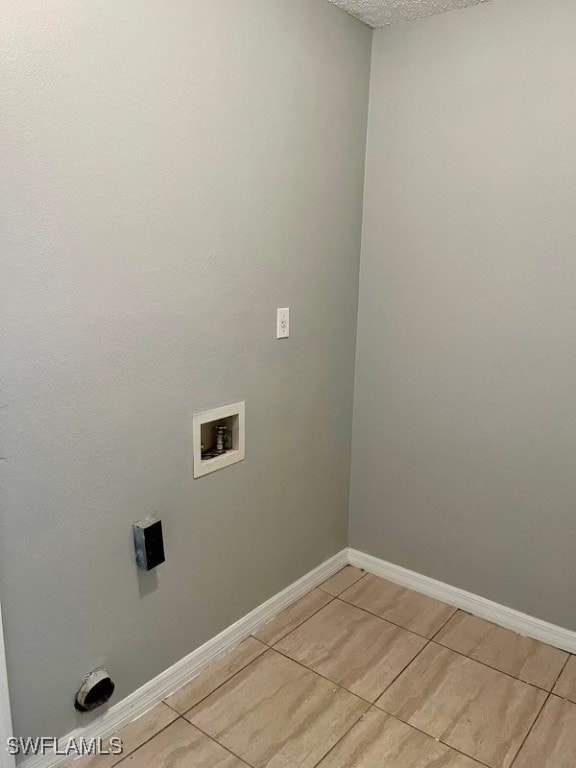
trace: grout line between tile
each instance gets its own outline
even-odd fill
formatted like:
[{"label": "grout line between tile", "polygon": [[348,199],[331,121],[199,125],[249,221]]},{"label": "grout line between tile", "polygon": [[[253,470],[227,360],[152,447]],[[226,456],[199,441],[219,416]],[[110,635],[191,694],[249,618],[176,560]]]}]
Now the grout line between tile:
[{"label": "grout line between tile", "polygon": [[[444,746],[453,751],[475,762],[484,768],[491,768],[489,765],[469,755],[450,744],[445,742],[441,739],[437,739],[432,735],[395,715],[378,706],[376,702],[408,669],[417,659],[424,650],[431,644],[438,645],[429,639],[427,642],[414,658],[406,665],[382,692],[378,694],[374,703],[358,694],[353,692],[341,685],[310,668],[279,650],[275,648],[268,646],[267,647],[270,652],[275,653],[298,665],[307,671],[312,673],[325,680],[337,688],[346,692],[367,704],[367,708],[358,719],[346,731],[322,758],[317,762],[313,768],[317,768],[320,764],[360,721],[364,715],[372,709],[374,709],[400,721],[409,727],[428,737],[436,740]],[[235,753],[208,733],[203,730],[186,718],[185,715],[190,713],[195,707],[232,679],[242,671],[247,669],[265,654],[261,654],[219,686],[213,691],[201,700],[183,715],[177,713],[179,718],[183,719],[195,727],[213,741],[217,743],[238,759],[249,765],[246,760]],[[539,710],[515,757],[513,763],[509,766],[512,768],[513,764],[518,756],[524,744],[534,727],[544,707],[551,696],[549,692],[543,691],[548,694],[542,706]],[[127,758],[123,757],[121,763]],[[137,748],[142,747],[145,742]],[[462,653],[457,655],[463,656]]]},{"label": "grout line between tile", "polygon": [[557,699],[560,701],[573,706],[576,706],[576,702],[573,701],[569,699],[567,699],[559,695],[552,692],[551,691],[549,695],[551,699]]},{"label": "grout line between tile", "polygon": [[[403,720],[399,717],[378,706],[376,702],[399,678],[408,668],[411,664],[415,662],[422,652],[431,644],[440,645],[431,640],[404,669],[376,700],[372,706],[377,709],[392,717],[394,717],[410,727],[414,728],[427,736],[431,736],[432,735],[416,727],[411,723]],[[536,686],[530,686],[547,694],[543,703],[536,714],[534,719],[513,760],[509,767],[509,768],[513,768],[513,765],[540,716],[546,704],[553,694]],[[488,768],[491,767],[476,758],[474,758],[451,745],[438,738],[437,741],[447,747],[471,759]],[[510,675],[506,675],[506,673],[501,673],[516,681],[517,679]],[[470,657],[467,657],[462,654],[457,654],[467,659]],[[472,658],[468,660],[475,661]],[[492,669],[494,668],[482,665]],[[493,670],[497,672],[501,670]],[[522,683],[525,681],[517,681]],[[526,685],[530,685],[529,683],[525,683]],[[566,666],[567,662],[563,665]],[[445,646],[439,646],[443,648]]]},{"label": "grout line between tile", "polygon": [[453,613],[451,615],[430,639],[433,640],[438,636],[447,625],[456,615],[459,611],[459,609],[455,608]]},{"label": "grout line between tile", "polygon": [[510,764],[509,768],[513,768],[522,750],[540,717],[546,705],[550,699],[552,694],[548,693],[534,720],[531,725],[525,737],[522,741],[516,754]]},{"label": "grout line between tile", "polygon": [[[465,658],[506,676],[544,692],[551,693],[548,689],[523,680],[511,674],[490,665],[482,661],[471,657],[459,651],[444,645],[439,641],[435,639],[439,633],[460,609],[454,609],[454,613],[450,617],[438,631],[430,638],[405,627],[355,604],[342,599],[341,597],[334,598],[339,600],[381,620],[400,628],[427,641],[427,643],[433,642],[434,644]],[[556,648],[545,643],[540,644],[552,648]],[[570,658],[570,654],[564,665],[563,670]],[[559,675],[554,685],[556,684],[560,676]],[[554,649],[561,652],[563,652],[559,649]]]},{"label": "grout line between tile", "polygon": [[[430,645],[431,641],[428,641],[420,650],[413,659],[409,662],[404,667],[384,689],[378,696],[374,702],[372,706],[376,706],[376,703],[381,697],[408,669],[419,657],[423,652]],[[376,707],[382,711],[386,711],[378,707]]]},{"label": "grout line between tile", "polygon": [[[312,768],[317,768],[320,764],[350,732],[371,709],[373,709],[399,721],[418,732],[430,738],[435,738],[428,733],[379,707],[374,703],[351,691],[272,647],[267,646],[269,650],[280,655],[330,683],[340,689],[359,699],[368,705],[366,709],[362,714],[345,732],[329,750]],[[111,768],[116,768],[146,744],[180,719],[196,728],[213,741],[220,745],[235,757],[253,768],[252,764],[248,763],[246,759],[239,756],[196,724],[187,719],[185,715],[189,714],[194,708],[241,672],[249,667],[264,654],[261,654],[219,686],[200,700],[184,714],[180,713],[164,701],[162,702],[177,715],[175,719],[145,740],[134,749],[122,756]],[[378,696],[376,700],[400,677],[430,643],[430,640]],[[491,767],[473,758],[450,745],[438,740],[443,745],[473,760],[485,768]]]},{"label": "grout line between tile", "polygon": [[[329,750],[312,768],[317,768],[321,763],[350,732],[372,708],[403,723],[409,727],[430,738],[436,739],[430,734],[377,706],[375,702],[370,701],[310,668],[273,647],[267,646],[268,650],[281,656],[323,679],[336,687],[355,697],[365,703],[367,707],[360,717],[353,723]],[[242,671],[247,669],[265,654],[261,654],[196,704],[183,715],[177,712],[178,718],[167,726],[171,725],[179,719],[183,719],[226,750],[232,755],[246,764],[254,768],[246,759],[239,756],[196,724],[187,719],[185,715],[190,713],[194,708],[209,696]],[[429,640],[426,644],[418,653],[377,697],[378,700],[383,694],[409,667],[432,641]],[[437,741],[455,752],[468,758],[484,768],[491,768],[491,767],[439,739]],[[137,750],[135,750],[122,758],[122,762]],[[159,734],[154,734],[148,741]],[[162,732],[165,728],[158,732]]]},{"label": "grout line between tile", "polygon": [[[434,639],[438,633],[436,633],[431,639],[423,635],[387,619],[352,603],[342,600],[345,603],[365,612],[370,615],[380,619],[403,630],[419,637],[427,641],[428,644],[432,643],[467,659],[513,679],[524,684],[545,692],[549,693],[548,689],[536,685],[520,679],[509,673],[505,672],[482,661],[473,658],[461,652],[455,650],[444,645],[439,641]],[[455,615],[453,613],[448,622]],[[341,600],[341,598],[339,597],[335,599]],[[555,646],[547,646],[553,648]],[[458,608],[454,610],[457,612]]]},{"label": "grout line between tile", "polygon": [[[524,680],[478,659],[474,658],[443,644],[441,641],[436,639],[438,635],[455,616],[459,612],[475,617],[475,614],[454,607],[454,611],[442,626],[430,637],[428,637],[411,629],[409,629],[367,609],[343,598],[342,594],[334,598],[343,602],[402,629],[435,644],[473,661],[525,684],[550,694],[557,683],[569,660],[573,654],[541,641],[533,640],[543,646],[551,648],[561,653],[567,653],[568,657],[564,663],[561,671],[555,681],[552,690]],[[509,630],[485,619],[481,619],[484,621],[520,637],[524,637],[513,630]],[[571,701],[569,698],[565,700]]]},{"label": "grout line between tile", "polygon": [[231,755],[242,762],[245,765],[254,768],[254,766],[245,759],[241,757],[219,741],[205,731],[197,725],[188,721],[185,717],[181,716],[184,721],[199,731],[213,742],[217,744],[225,750]]},{"label": "grout line between tile", "polygon": [[[235,672],[218,685],[212,690],[196,702],[183,713],[181,713],[168,703],[167,700],[163,700],[164,703],[181,717],[183,717],[207,698],[239,674],[250,666],[264,655],[269,647],[269,646],[261,641],[258,641],[266,648],[253,659]],[[171,694],[168,698],[176,693],[195,679],[193,677],[189,682],[185,684]],[[210,665],[204,668],[199,674],[210,669]]]},{"label": "grout line between tile", "polygon": [[477,758],[472,757],[459,749],[443,741],[439,737],[438,739],[425,731],[417,727],[410,723],[403,720],[396,715],[394,715],[374,705],[374,708],[388,716],[399,721],[418,732],[436,741],[451,750],[471,760],[484,768],[493,768]]},{"label": "grout line between tile", "polygon": [[[269,650],[297,664],[305,670],[314,674],[330,683],[339,689],[357,698],[368,705],[362,714],[345,732],[312,768],[317,768],[321,763],[350,732],[371,709],[373,709],[401,722],[416,731],[428,737],[436,740],[449,749],[471,760],[484,768],[492,768],[489,765],[469,755],[424,731],[379,707],[374,703],[355,693],[295,660],[273,647],[269,647]],[[238,759],[254,768],[248,761],[235,753],[197,725],[189,720],[183,715],[178,716],[196,728],[213,741],[217,743]],[[400,677],[430,643],[429,641],[383,691],[378,695],[377,699]],[[242,669],[246,669],[258,659],[255,659]]]},{"label": "grout line between tile", "polygon": [[376,701],[384,694],[420,655],[430,643],[432,641],[428,641],[418,652],[402,669],[384,689],[378,693],[374,701],[366,698],[360,694],[351,690],[331,679],[314,669],[308,666],[279,649],[271,646],[270,650],[297,664],[308,671],[315,674],[339,688],[358,698],[367,703],[371,706],[375,706]]},{"label": "grout line between tile", "polygon": [[[305,670],[314,674],[338,688],[359,699],[370,706],[374,703],[372,702],[361,695],[346,688],[342,685],[329,678],[288,655],[282,651],[273,647],[272,646],[269,650],[279,655],[305,669]],[[380,693],[377,698],[382,695]]]},{"label": "grout line between tile", "polygon": [[[169,709],[177,714],[177,717],[165,726],[143,741],[136,748],[125,754],[123,754],[119,762],[114,764],[109,768],[117,768],[129,758],[136,753],[139,749],[147,744],[164,731],[178,721],[182,716],[170,707],[167,705]],[[69,768],[73,768],[73,764],[71,764]],[[141,718],[137,718],[135,722]]]},{"label": "grout line between tile", "polygon": [[[397,627],[403,630],[419,637],[427,641],[427,645],[416,655],[418,656],[430,642],[434,642],[434,644],[439,646],[445,649],[453,652],[462,657],[470,660],[480,664],[484,666],[519,682],[550,694],[557,683],[569,660],[571,655],[569,654],[559,674],[550,690],[546,688],[537,685],[526,681],[522,679],[486,663],[480,660],[471,657],[461,652],[455,650],[443,644],[439,641],[435,639],[438,635],[453,618],[460,609],[454,608],[453,612],[450,616],[434,634],[430,637],[428,637],[405,627],[384,617],[354,603],[344,599],[342,596],[349,588],[356,585],[368,575],[368,572],[364,572],[364,574],[353,584],[343,590],[339,595],[335,596],[331,596],[332,600],[327,603],[290,630],[284,635],[276,640],[274,645],[270,645],[261,640],[258,641],[261,642],[269,648],[271,648],[294,661],[295,660],[283,653],[279,651],[274,646],[287,636],[307,622],[310,619],[333,602],[334,600],[338,600],[348,605],[350,605],[368,614]],[[540,644],[552,648],[556,648],[545,643]],[[308,669],[312,669],[302,664],[301,665]],[[321,586],[319,586],[314,589],[321,589]],[[325,594],[329,595],[330,593],[325,592],[322,590]],[[378,695],[381,696],[384,691]],[[305,594],[309,594],[312,590]],[[259,639],[252,635],[255,639]],[[447,602],[443,604],[448,605]],[[513,632],[513,634],[519,634],[514,632]],[[325,676],[319,675],[323,678]],[[330,680],[331,683],[335,681]],[[399,675],[394,679],[396,680]],[[464,610],[462,613],[466,613]],[[270,620],[273,621],[274,619]],[[411,660],[414,661],[415,659]]]},{"label": "grout line between tile", "polygon": [[572,704],[576,704],[576,698],[574,699],[568,698],[554,691],[554,690],[571,659],[575,655],[569,654],[567,659],[563,667],[555,681],[550,691],[550,695]]},{"label": "grout line between tile", "polygon": [[[289,659],[296,662],[305,668],[318,674],[322,677],[337,685],[333,680],[322,675],[315,670],[299,662],[277,648],[275,646],[280,641],[307,622],[311,618],[336,600],[342,602],[390,624],[416,636],[426,641],[426,644],[411,661],[377,697],[378,699],[416,659],[430,643],[456,654],[468,660],[479,664],[498,673],[543,692],[548,693],[552,692],[547,689],[525,681],[491,665],[448,647],[433,639],[454,616],[458,609],[454,609],[454,612],[441,628],[434,635],[432,639],[413,631],[393,622],[352,603],[347,602],[339,597],[335,598],[311,615],[300,624],[281,638],[276,641],[274,647],[264,643],[267,647],[274,650]],[[339,686],[359,697],[366,701],[370,701],[347,689],[343,686]],[[570,656],[568,657],[554,685],[555,685],[568,661]]]},{"label": "grout line between tile", "polygon": [[474,662],[523,684],[531,687],[548,694],[552,691],[521,679],[513,675],[479,660],[471,657],[465,654],[448,647],[435,640],[431,640],[430,642],[439,647],[456,654],[470,661]]},{"label": "grout line between tile", "polygon": [[353,725],[348,729],[319,761],[313,768],[318,768],[321,764],[360,722],[372,709],[390,718],[402,723],[411,729],[441,744],[450,750],[465,757],[483,768],[492,768],[489,765],[475,758],[448,744],[415,726],[402,720],[398,717],[379,708],[372,704]]},{"label": "grout line between tile", "polygon": [[336,748],[348,735],[358,724],[362,719],[372,708],[370,705],[361,715],[342,735],[316,763],[311,768],[318,768],[322,763]]},{"label": "grout line between tile", "polygon": [[[325,593],[330,595],[334,598],[338,598],[345,592],[353,586],[354,586],[364,579],[368,574],[364,569],[357,569],[362,571],[362,575],[351,584],[346,587],[340,591],[337,595],[333,595],[333,594],[326,591],[327,590],[322,589],[322,585],[319,585],[315,588],[319,589]],[[334,574],[335,577],[338,574]],[[353,565],[349,567],[354,567]],[[328,581],[329,579],[325,580]]]},{"label": "grout line between tile", "polygon": [[[183,713],[181,713],[168,703],[167,699],[163,699],[162,702],[168,706],[171,710],[175,712],[181,717],[187,714],[195,707],[215,692],[241,672],[246,669],[263,655],[267,651],[264,651],[247,664],[217,686],[211,691],[200,699],[191,707]],[[337,598],[328,594],[330,593],[323,592],[325,594],[330,596],[330,600],[311,614],[297,625],[292,628],[274,642],[278,643],[293,631],[294,631],[324,608],[331,604]],[[263,645],[267,649],[274,649],[273,646],[258,638],[254,634],[248,635]],[[197,677],[210,669],[210,667],[219,660],[217,659],[211,664],[205,667],[194,677]],[[196,678],[191,678],[191,680],[181,686],[175,691],[170,694],[168,698],[176,693],[191,682]],[[283,611],[279,611],[268,623],[270,623],[276,619]],[[314,590],[311,590],[301,597],[304,597]]]},{"label": "grout line between tile", "polygon": [[[336,599],[344,603],[379,619],[402,629],[427,641],[433,640],[432,638],[415,631],[413,629],[409,629],[391,620],[371,611],[366,608],[344,599],[339,595]],[[454,616],[454,612],[448,620],[448,621]],[[455,613],[458,609],[454,609]],[[443,625],[442,629],[446,625]],[[437,634],[436,632],[433,637]]]},{"label": "grout line between tile", "polygon": [[[550,689],[531,683],[495,667],[454,649],[444,644],[440,639],[435,639],[451,620],[455,615],[454,613],[438,632],[430,639],[434,642],[442,647],[464,656],[483,665],[509,676],[526,684],[548,693],[552,693],[554,688],[558,682],[570,659],[571,654],[547,643],[537,640],[532,641],[542,646],[554,649],[560,653],[566,653],[567,657],[562,666],[562,667]],[[482,618],[482,621],[519,637],[524,637],[517,632],[507,629]],[[460,612],[468,616],[475,618],[479,618],[473,614],[461,609],[456,609],[456,613]]]},{"label": "grout line between tile", "polygon": [[[552,694],[561,677],[569,663],[571,658],[571,656],[569,653],[568,657],[565,662],[555,680],[550,690],[551,695]],[[565,697],[561,697],[559,698],[563,698]],[[554,694],[557,695],[559,694]]]},{"label": "grout line between tile", "polygon": [[[172,711],[178,715],[178,717],[182,717],[183,715],[179,712],[174,707],[169,704],[168,704],[167,700],[162,700],[162,704],[163,703],[171,709]],[[177,691],[173,692],[176,693]]]},{"label": "grout line between tile", "polygon": [[[365,715],[370,709],[374,709],[396,719],[424,735],[434,739],[448,748],[472,760],[485,768],[492,768],[489,765],[463,752],[452,745],[416,727],[411,723],[403,720],[397,716],[378,706],[376,702],[408,669],[418,658],[426,648],[432,644],[445,648],[432,640],[428,640],[426,644],[418,653],[398,674],[383,691],[379,694],[374,702],[369,701],[362,696],[353,692],[289,656],[276,648],[269,648],[273,651],[333,684],[338,688],[347,692],[357,697],[369,705],[368,709],[362,714]],[[534,720],[525,738],[522,742],[514,759],[510,766],[512,768],[521,750],[533,729],[541,714],[547,702],[553,694],[536,686],[530,686],[547,694],[545,699]],[[359,718],[333,746],[329,751],[313,768],[317,768],[321,762],[350,731],[358,723],[361,718]],[[519,682],[523,682],[514,677],[479,662],[476,662]],[[452,651],[458,655],[471,661],[476,661],[458,652]],[[528,682],[523,684],[530,685]]]},{"label": "grout line between tile", "polygon": [[[331,598],[331,599],[293,627],[286,631],[286,633],[279,637],[274,642],[274,644],[278,643],[309,620],[310,619],[337,599],[337,598],[322,590],[323,594]],[[253,634],[249,636],[252,637],[269,648],[273,648],[273,646],[257,637],[257,636]],[[268,624],[272,623],[284,611],[282,611],[272,618]],[[311,590],[301,597],[305,597],[315,590]],[[286,610],[288,610],[293,606],[289,606]]]},{"label": "grout line between tile", "polygon": [[[428,640],[426,644],[418,653],[396,676],[384,689],[381,693],[379,693],[374,703],[359,694],[353,692],[318,672],[310,668],[279,650],[275,648],[269,648],[274,652],[297,664],[307,670],[336,686],[338,688],[360,699],[369,705],[368,709],[362,714],[366,714],[370,709],[374,709],[396,719],[424,735],[436,740],[444,746],[460,754],[477,763],[484,768],[492,768],[491,766],[469,755],[448,743],[419,728],[418,728],[408,721],[403,720],[399,717],[378,706],[376,702],[408,669],[418,658],[429,645],[434,644],[432,640]],[[546,700],[537,714],[536,719],[532,725],[529,732],[532,730],[533,727],[548,699],[551,695],[550,693],[534,686],[531,686],[547,694]],[[350,731],[359,721],[358,719],[342,738],[350,732]],[[516,681],[518,679],[509,675],[505,675]],[[318,768],[319,762],[313,767]],[[337,745],[338,741],[330,751]],[[524,743],[523,742],[520,748],[521,749]],[[498,672],[500,670],[492,670]],[[458,655],[463,656],[463,654],[459,654]],[[468,658],[465,655],[464,658]],[[473,661],[475,660],[469,659],[469,660]],[[488,667],[488,668],[492,669],[494,668]],[[529,734],[528,732],[526,739]]]},{"label": "grout line between tile", "polygon": [[[331,599],[281,636],[275,640],[276,644],[300,627],[333,602],[339,600],[377,618],[423,639],[427,642],[416,655],[377,696],[374,702],[348,689],[295,659],[273,646],[252,635],[259,642],[269,650],[283,657],[361,700],[368,705],[364,713],[357,719],[313,767],[317,768],[321,763],[352,730],[370,709],[374,709],[398,720],[406,725],[430,738],[434,737],[411,724],[377,706],[376,702],[408,669],[430,644],[443,648],[471,661],[479,664],[503,675],[543,692],[547,695],[509,767],[512,768],[541,715],[552,694],[553,690],[570,660],[572,655],[568,655],[550,690],[527,682],[499,669],[446,646],[435,639],[459,610],[455,608],[452,614],[434,634],[431,638],[426,637],[340,597],[350,586],[337,595],[333,595],[321,589],[321,585],[314,588],[320,590]],[[144,741],[135,749],[123,756],[115,766],[119,766],[130,756],[179,719],[191,724],[205,735],[235,757],[248,765],[247,761],[222,744],[189,720],[186,717],[194,708],[261,658],[267,652],[265,651],[228,678],[199,700],[182,715],[163,699],[163,703],[179,717]],[[437,738],[439,743],[485,767],[491,767]],[[367,575],[366,571],[351,587],[359,583]],[[270,623],[283,612],[279,612]],[[569,701],[562,696],[557,697]]]}]

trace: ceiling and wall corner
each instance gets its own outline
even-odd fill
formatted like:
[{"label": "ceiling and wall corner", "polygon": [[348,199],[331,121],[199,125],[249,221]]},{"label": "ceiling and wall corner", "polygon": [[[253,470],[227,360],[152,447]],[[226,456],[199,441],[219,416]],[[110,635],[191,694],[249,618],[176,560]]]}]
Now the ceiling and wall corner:
[{"label": "ceiling and wall corner", "polygon": [[492,0],[328,0],[333,4],[341,8],[373,28],[377,28],[403,21],[408,21],[423,17],[476,5],[483,2],[492,2]]}]

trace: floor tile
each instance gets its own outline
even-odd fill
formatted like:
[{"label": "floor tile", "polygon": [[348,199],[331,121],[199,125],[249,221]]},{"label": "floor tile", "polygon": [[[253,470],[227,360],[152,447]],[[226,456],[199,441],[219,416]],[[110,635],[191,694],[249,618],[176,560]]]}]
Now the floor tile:
[{"label": "floor tile", "polygon": [[568,654],[550,646],[520,635],[468,614],[459,611],[454,616],[435,638],[436,642],[511,675],[519,679],[550,691],[568,658]]},{"label": "floor tile", "polygon": [[534,722],[547,696],[545,692],[435,644],[431,643],[377,702],[377,706],[460,751],[494,768],[509,768],[529,730]]},{"label": "floor tile", "polygon": [[367,703],[272,650],[269,650],[187,714],[188,719],[255,768],[312,768],[360,717],[366,709]]},{"label": "floor tile", "polygon": [[242,669],[266,650],[266,646],[254,638],[248,638],[229,653],[219,659],[192,680],[166,699],[166,703],[178,712],[182,714],[187,711]]},{"label": "floor tile", "polygon": [[369,701],[373,702],[423,648],[426,640],[342,601],[336,599],[278,643],[274,648]]},{"label": "floor tile", "polygon": [[377,615],[389,621],[431,639],[454,613],[456,609],[443,603],[370,574],[341,594],[341,599]]},{"label": "floor tile", "polygon": [[248,768],[245,763],[203,734],[189,723],[182,719],[178,719],[175,723],[156,736],[121,763],[121,768]]},{"label": "floor tile", "polygon": [[573,768],[576,764],[576,704],[551,696],[543,710],[514,764],[514,768]]},{"label": "floor tile", "polygon": [[576,703],[576,656],[571,656],[555,687],[553,692],[559,696]]},{"label": "floor tile", "polygon": [[[74,768],[112,768],[143,744],[165,728],[178,717],[177,713],[164,704],[160,703],[140,718],[131,723],[114,735],[122,740],[123,750],[122,755],[99,755],[87,756],[74,761],[73,764]],[[107,740],[105,747],[109,744]]]},{"label": "floor tile", "polygon": [[481,768],[479,763],[439,743],[435,739],[420,732],[382,712],[374,709],[368,712],[362,718],[320,764],[317,768]]},{"label": "floor tile", "polygon": [[259,629],[254,635],[260,641],[269,645],[273,645],[315,613],[334,598],[322,590],[314,589],[292,605],[283,611],[270,622]]},{"label": "floor tile", "polygon": [[362,570],[351,566],[347,566],[319,586],[320,589],[334,596],[338,596],[342,592],[364,576],[365,572]]}]

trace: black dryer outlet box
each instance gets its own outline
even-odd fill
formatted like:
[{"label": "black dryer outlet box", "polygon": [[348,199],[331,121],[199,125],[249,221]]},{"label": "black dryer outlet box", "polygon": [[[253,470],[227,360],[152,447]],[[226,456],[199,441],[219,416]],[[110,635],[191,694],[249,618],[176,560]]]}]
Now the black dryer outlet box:
[{"label": "black dryer outlet box", "polygon": [[144,570],[149,571],[156,567],[165,561],[162,526],[161,521],[156,519],[147,519],[134,524],[133,528],[134,532],[134,539],[136,554],[136,560],[138,567]]}]

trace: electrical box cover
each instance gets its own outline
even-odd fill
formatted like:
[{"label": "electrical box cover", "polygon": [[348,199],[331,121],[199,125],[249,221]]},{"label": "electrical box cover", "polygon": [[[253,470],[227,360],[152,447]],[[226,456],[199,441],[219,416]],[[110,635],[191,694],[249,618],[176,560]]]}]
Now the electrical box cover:
[{"label": "electrical box cover", "polygon": [[163,542],[162,524],[160,520],[153,518],[148,518],[145,520],[135,523],[133,527],[136,556],[136,561],[139,568],[148,571],[156,567],[165,561],[164,547]]}]

